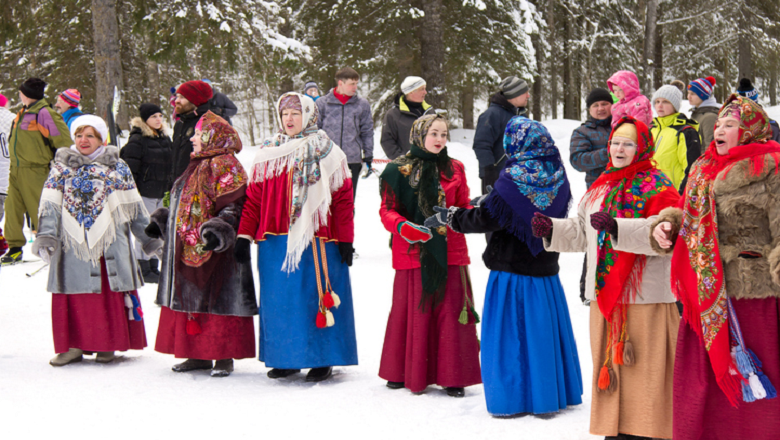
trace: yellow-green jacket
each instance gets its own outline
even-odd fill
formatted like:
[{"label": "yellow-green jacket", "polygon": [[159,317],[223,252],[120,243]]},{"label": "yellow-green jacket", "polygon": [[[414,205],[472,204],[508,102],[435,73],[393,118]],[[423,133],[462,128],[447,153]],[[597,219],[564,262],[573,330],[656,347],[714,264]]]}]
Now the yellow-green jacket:
[{"label": "yellow-green jacket", "polygon": [[669,177],[675,187],[681,190],[687,182],[687,176],[691,166],[701,153],[701,139],[698,132],[699,124],[681,113],[677,113],[664,117],[654,117],[651,133],[656,147],[654,158],[657,163],[657,167]]},{"label": "yellow-green jacket", "polygon": [[28,108],[22,108],[17,115],[13,125],[9,139],[10,168],[48,167],[54,156],[54,149],[68,147],[73,144],[67,125],[59,114],[51,108],[44,98],[34,103]]}]

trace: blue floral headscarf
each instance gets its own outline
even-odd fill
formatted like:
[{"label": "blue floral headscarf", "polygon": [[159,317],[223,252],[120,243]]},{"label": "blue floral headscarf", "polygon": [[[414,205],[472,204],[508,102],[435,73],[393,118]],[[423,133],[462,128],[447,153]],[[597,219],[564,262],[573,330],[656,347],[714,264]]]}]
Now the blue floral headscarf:
[{"label": "blue floral headscarf", "polygon": [[535,212],[540,212],[550,217],[560,218],[566,217],[571,199],[571,192],[560,154],[548,130],[541,123],[522,116],[516,116],[511,119],[506,128],[504,138],[504,146],[508,159],[506,164],[494,186],[494,190],[486,200],[485,205],[493,217],[498,219],[505,228],[527,244],[532,253],[536,255],[543,250],[542,240],[532,236],[530,224]]}]

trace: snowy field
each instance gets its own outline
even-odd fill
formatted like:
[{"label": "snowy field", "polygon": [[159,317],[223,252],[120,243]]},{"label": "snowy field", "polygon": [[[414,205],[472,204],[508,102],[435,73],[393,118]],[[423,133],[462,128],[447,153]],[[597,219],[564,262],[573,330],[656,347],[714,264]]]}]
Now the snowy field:
[{"label": "snowy field", "polygon": [[[207,371],[174,374],[170,369],[177,359],[153,351],[160,311],[153,303],[157,285],[148,285],[140,289],[149,348],[123,353],[115,362],[106,365],[96,364],[91,356],[83,362],[59,368],[50,367],[48,360],[54,356],[50,313],[51,295],[46,292],[47,268],[29,279],[25,274],[40,268],[41,262],[3,268],[0,277],[0,415],[3,438],[40,438],[75,439],[95,437],[157,439],[218,438],[366,439],[418,439],[596,439],[588,434],[592,372],[588,330],[588,309],[580,304],[578,287],[583,255],[561,254],[561,280],[566,291],[584,379],[584,403],[553,415],[496,419],[487,414],[482,385],[468,388],[464,399],[449,398],[441,388],[433,386],[419,396],[404,390],[389,390],[377,375],[387,317],[390,310],[393,278],[388,236],[379,219],[379,195],[376,175],[359,181],[356,203],[356,227],[355,248],[359,255],[351,270],[359,355],[359,366],[334,368],[334,378],[319,384],[304,383],[305,372],[280,381],[266,378],[267,367],[255,359],[235,361],[235,371],[229,378],[211,378]],[[569,135],[581,122],[566,120],[545,121],[561,152],[568,172],[576,204],[585,192],[584,175],[571,169],[568,163]],[[473,130],[452,130],[449,154],[465,163],[472,196],[479,195],[478,165],[471,148]],[[481,311],[488,274],[481,257],[485,247],[484,235],[470,235],[468,241],[477,310]],[[247,147],[239,159],[248,167],[257,148]],[[383,157],[376,133],[376,158]],[[34,258],[29,244],[25,248],[25,258]],[[777,106],[769,114],[780,116]]]}]

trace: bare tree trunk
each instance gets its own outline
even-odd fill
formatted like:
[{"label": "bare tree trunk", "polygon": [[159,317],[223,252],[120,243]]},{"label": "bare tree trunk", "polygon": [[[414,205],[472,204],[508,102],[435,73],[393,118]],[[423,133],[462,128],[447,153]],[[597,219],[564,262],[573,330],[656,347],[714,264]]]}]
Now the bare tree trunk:
[{"label": "bare tree trunk", "polygon": [[769,73],[769,79],[768,77],[769,85],[768,89],[770,100],[770,105],[773,106],[777,105],[777,91],[778,69],[778,57],[780,54],[777,50],[774,49],[772,59],[770,60]]},{"label": "bare tree trunk", "polygon": [[744,2],[739,11],[738,30],[739,28],[738,43],[738,72],[739,78],[747,78],[754,80],[753,74],[752,53],[752,49],[749,31],[751,23],[747,16],[748,12],[747,7]]},{"label": "bare tree trunk", "polygon": [[[663,39],[662,26],[658,26],[656,34],[655,42],[653,67],[652,72],[653,72],[652,79],[653,88],[656,90],[662,86],[664,82],[663,79]],[[651,91],[650,89],[644,89],[644,93],[649,95]]]},{"label": "bare tree trunk", "polygon": [[[93,38],[95,54],[96,82],[96,108],[98,116],[108,117],[108,106],[113,96],[115,86],[121,93],[123,89],[123,77],[116,5],[117,0],[92,0],[92,17],[94,34]],[[116,121],[120,127],[124,129],[128,128],[127,114],[126,111],[119,114]]]},{"label": "bare tree trunk", "polygon": [[536,64],[535,73],[533,77],[533,81],[531,93],[531,104],[532,116],[534,120],[541,121],[542,119],[542,78],[541,74],[544,68],[544,57],[540,34],[536,33],[531,35],[531,41],[535,52]]},{"label": "bare tree trunk", "polygon": [[474,84],[469,80],[465,85],[461,93],[461,110],[463,121],[463,129],[474,129]]},{"label": "bare tree trunk", "polygon": [[[147,92],[147,102],[153,103],[159,106],[162,102],[160,91],[162,90],[160,84],[160,76],[158,64],[147,56],[146,60]],[[152,52],[151,44],[152,46],[151,38],[147,35],[144,39],[146,50],[146,54]]]},{"label": "bare tree trunk", "polygon": [[547,21],[549,33],[550,57],[549,56],[550,64],[549,74],[550,80],[550,88],[549,92],[550,96],[550,101],[553,119],[557,119],[557,108],[558,104],[557,97],[558,87],[556,63],[558,57],[555,28],[555,0],[548,0],[547,11]]},{"label": "bare tree trunk", "polygon": [[642,89],[645,93],[649,92],[651,83],[650,82],[653,77],[652,71],[654,70],[652,64],[655,57],[653,56],[656,52],[656,38],[657,34],[656,29],[657,18],[658,0],[647,0],[647,10],[645,26],[645,35],[643,53],[643,61],[642,63],[643,69],[641,81]]},{"label": "bare tree trunk", "polygon": [[446,108],[446,91],[444,67],[444,56],[443,29],[441,13],[442,9],[442,0],[427,0],[422,2],[422,7],[424,14],[420,37],[422,77],[426,80],[428,93],[426,100],[437,108]]}]

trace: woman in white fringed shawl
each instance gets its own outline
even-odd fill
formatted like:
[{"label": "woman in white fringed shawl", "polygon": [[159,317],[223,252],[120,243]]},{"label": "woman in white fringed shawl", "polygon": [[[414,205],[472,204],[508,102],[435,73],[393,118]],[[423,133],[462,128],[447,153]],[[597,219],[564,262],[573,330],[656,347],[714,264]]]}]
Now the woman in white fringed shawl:
[{"label": "woman in white fringed shawl", "polygon": [[332,376],[332,367],[358,364],[351,290],[348,266],[352,263],[354,230],[352,182],[349,177],[346,154],[330,140],[325,132],[317,128],[318,110],[311,98],[291,92],[282,95],[277,104],[276,118],[280,128],[278,133],[264,141],[253,162],[247,196],[239,228],[239,238],[236,244],[236,259],[241,262],[250,260],[250,245],[253,240],[258,244],[258,262],[260,289],[259,359],[272,369],[267,373],[270,378],[286,377],[310,367],[306,381],[322,381]]},{"label": "woman in white fringed shawl", "polygon": [[114,352],[145,348],[146,339],[140,302],[136,289],[144,285],[133,251],[130,233],[134,235],[147,254],[153,254],[161,247],[162,241],[149,238],[144,233],[149,217],[127,164],[120,159],[118,148],[104,143],[109,133],[105,122],[97,116],[85,115],[75,120],[71,127],[74,145],[57,151],[41,196],[37,235],[32,251],[50,264],[48,289],[52,294],[52,324],[56,356],[49,363],[56,367],[83,360],[84,351],[97,353],[96,362],[105,363],[115,359]]}]

